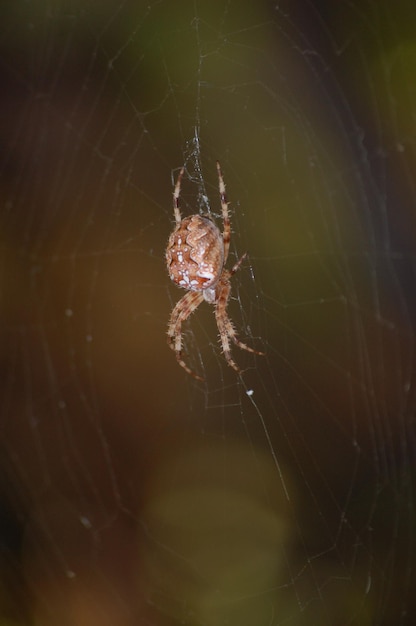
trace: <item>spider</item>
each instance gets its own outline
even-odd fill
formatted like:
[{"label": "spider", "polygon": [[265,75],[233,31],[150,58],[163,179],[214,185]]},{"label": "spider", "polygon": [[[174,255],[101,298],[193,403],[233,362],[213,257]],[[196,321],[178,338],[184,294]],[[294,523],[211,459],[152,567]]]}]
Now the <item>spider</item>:
[{"label": "spider", "polygon": [[259,355],[265,354],[248,346],[238,339],[232,322],[226,312],[231,288],[230,280],[247,256],[245,252],[230,270],[224,268],[229,252],[231,230],[225,186],[219,161],[216,165],[218,174],[220,199],[222,211],[223,227],[222,233],[210,218],[196,214],[182,219],[179,200],[184,167],[180,170],[173,194],[173,208],[176,225],[169,238],[166,253],[167,270],[172,281],[188,291],[178,302],[171,313],[168,329],[168,343],[175,353],[178,364],[189,374],[201,381],[205,380],[187,366],[182,356],[182,324],[204,300],[215,306],[215,315],[223,352],[227,363],[237,372],[241,371],[231,356],[230,340],[240,348]]}]

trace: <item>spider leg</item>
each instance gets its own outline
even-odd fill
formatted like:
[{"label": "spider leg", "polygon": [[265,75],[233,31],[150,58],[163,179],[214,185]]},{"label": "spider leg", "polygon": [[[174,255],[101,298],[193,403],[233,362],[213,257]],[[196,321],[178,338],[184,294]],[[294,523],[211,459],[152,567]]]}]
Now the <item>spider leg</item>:
[{"label": "spider leg", "polygon": [[[235,344],[241,348],[258,355],[265,356],[265,353],[254,349],[248,346],[244,343],[239,340],[236,334],[234,327],[230,321],[230,326],[229,331],[230,329],[229,335]],[[231,277],[239,268],[241,264],[246,258],[248,253],[246,251],[235,264],[229,272],[229,277]],[[228,322],[230,320],[227,315]]]},{"label": "spider leg", "polygon": [[202,292],[194,291],[188,291],[175,306],[172,312],[168,328],[168,344],[175,353],[178,364],[189,374],[198,380],[203,381],[205,380],[188,367],[182,357],[182,334],[181,330],[182,324],[192,313],[199,305],[203,300],[203,296]]},{"label": "spider leg", "polygon": [[231,356],[230,340],[241,349],[259,355],[264,355],[264,353],[254,349],[238,339],[234,326],[228,315],[226,310],[230,294],[231,286],[229,280],[232,275],[238,268],[246,254],[244,254],[230,272],[225,272],[218,287],[215,314],[220,336],[223,352],[228,364],[237,372],[241,371]]},{"label": "spider leg", "polygon": [[184,167],[182,167],[179,173],[173,194],[173,204],[175,220],[178,227],[180,225],[181,221],[180,205],[179,200],[181,187],[181,183],[184,172]]},{"label": "spider leg", "polygon": [[227,362],[235,371],[239,372],[241,371],[231,356],[230,340],[235,332],[232,323],[227,314],[226,309],[229,298],[231,286],[229,282],[229,272],[226,272],[217,288],[217,297],[215,309],[215,314],[217,326],[219,331],[222,348],[224,356]]},{"label": "spider leg", "polygon": [[223,224],[223,232],[224,254],[224,264],[226,263],[228,256],[230,243],[231,233],[231,228],[229,215],[228,208],[228,202],[227,198],[225,185],[222,174],[220,164],[217,160],[216,164],[219,182],[219,189],[222,212]]},{"label": "spider leg", "polygon": [[240,266],[247,256],[248,253],[246,251],[235,264],[229,272],[229,276],[231,277],[232,275],[236,273]]},{"label": "spider leg", "polygon": [[227,332],[229,336],[232,340],[239,348],[255,354],[261,356],[265,356],[265,353],[254,349],[247,345],[243,342],[238,339],[236,332],[232,323],[227,315],[226,326]]}]

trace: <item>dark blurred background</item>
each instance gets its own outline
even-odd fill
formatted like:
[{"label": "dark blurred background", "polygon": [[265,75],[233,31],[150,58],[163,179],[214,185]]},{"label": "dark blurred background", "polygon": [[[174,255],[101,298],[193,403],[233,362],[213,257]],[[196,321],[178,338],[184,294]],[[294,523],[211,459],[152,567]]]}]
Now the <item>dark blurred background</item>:
[{"label": "dark blurred background", "polygon": [[[153,1],[5,0],[1,7],[0,217],[1,221],[0,624],[201,625],[411,624],[414,620],[415,516],[415,196],[416,10],[411,2],[321,2]],[[233,220],[230,265],[247,249],[250,257],[235,276],[229,311],[243,341],[267,353],[264,358],[233,349],[244,372],[242,379],[227,367],[220,349],[212,308],[202,305],[185,327],[186,360],[206,381],[199,384],[178,367],[165,339],[170,310],[183,294],[168,281],[163,254],[173,222],[172,188],[180,167],[186,165],[182,194],[182,213],[220,212],[215,162],[221,160]]]}]

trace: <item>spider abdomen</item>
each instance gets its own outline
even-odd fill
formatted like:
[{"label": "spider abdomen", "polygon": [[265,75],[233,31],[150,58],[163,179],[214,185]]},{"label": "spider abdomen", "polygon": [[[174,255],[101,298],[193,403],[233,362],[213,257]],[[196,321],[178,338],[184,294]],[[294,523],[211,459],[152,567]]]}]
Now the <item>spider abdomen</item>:
[{"label": "spider abdomen", "polygon": [[179,225],[170,236],[166,253],[167,267],[171,280],[179,286],[192,291],[199,291],[211,288],[217,283],[222,271],[224,262],[224,246],[223,237],[217,226],[208,218],[197,215],[193,215],[182,220]]}]

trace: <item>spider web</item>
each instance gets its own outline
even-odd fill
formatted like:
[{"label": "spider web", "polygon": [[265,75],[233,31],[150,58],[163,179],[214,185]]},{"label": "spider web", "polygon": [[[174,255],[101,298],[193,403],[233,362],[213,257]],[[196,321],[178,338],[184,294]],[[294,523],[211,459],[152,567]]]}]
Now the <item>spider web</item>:
[{"label": "spider web", "polygon": [[[234,0],[175,2],[44,0],[34,3],[4,1],[1,13],[2,149],[1,156],[2,229],[1,560],[0,619],[3,624],[199,624],[203,625],[410,624],[414,621],[415,315],[414,60],[413,5],[397,2],[238,2]],[[230,207],[232,230],[229,267],[247,250],[249,255],[233,278],[229,313],[242,341],[266,353],[263,358],[233,347],[233,357],[244,371],[241,377],[228,367],[221,352],[212,308],[204,302],[184,328],[186,362],[206,380],[202,384],[183,373],[165,342],[169,312],[183,293],[168,280],[163,255],[173,222],[172,189],[180,166],[186,166],[181,195],[182,214],[208,213],[222,226],[215,160],[221,161]]]}]

